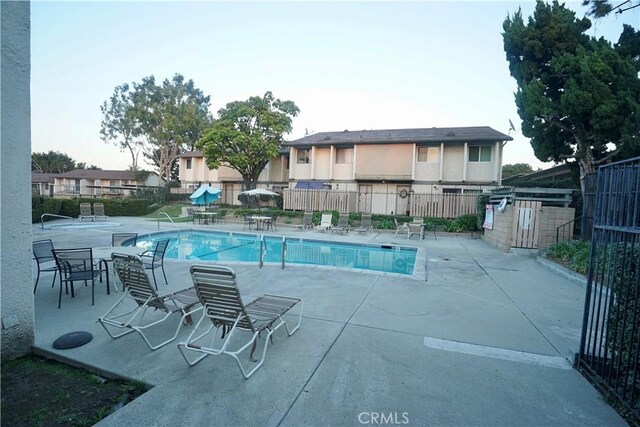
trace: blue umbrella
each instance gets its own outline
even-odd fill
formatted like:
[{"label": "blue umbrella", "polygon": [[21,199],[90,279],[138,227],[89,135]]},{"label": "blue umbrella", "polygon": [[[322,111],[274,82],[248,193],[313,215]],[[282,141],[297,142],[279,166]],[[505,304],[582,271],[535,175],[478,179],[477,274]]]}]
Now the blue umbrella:
[{"label": "blue umbrella", "polygon": [[213,202],[220,199],[221,189],[211,187],[210,184],[206,186],[201,186],[189,197],[192,201],[192,205],[205,205]]}]

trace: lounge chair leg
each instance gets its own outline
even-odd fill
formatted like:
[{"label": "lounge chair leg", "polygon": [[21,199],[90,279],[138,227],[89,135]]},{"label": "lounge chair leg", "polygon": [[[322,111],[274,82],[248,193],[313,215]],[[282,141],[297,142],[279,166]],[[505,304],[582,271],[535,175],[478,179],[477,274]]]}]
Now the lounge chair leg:
[{"label": "lounge chair leg", "polygon": [[168,285],[168,281],[165,273],[164,266],[165,265],[161,264],[161,267],[165,281],[165,284]]},{"label": "lounge chair leg", "polygon": [[[37,287],[40,275],[40,269],[38,268],[37,276],[34,287],[33,292],[35,295]],[[54,279],[55,281],[55,278]]]},{"label": "lounge chair leg", "polygon": [[156,269],[152,268],[152,275],[154,280],[154,284],[157,292],[158,289],[157,282],[155,275],[155,270]]}]

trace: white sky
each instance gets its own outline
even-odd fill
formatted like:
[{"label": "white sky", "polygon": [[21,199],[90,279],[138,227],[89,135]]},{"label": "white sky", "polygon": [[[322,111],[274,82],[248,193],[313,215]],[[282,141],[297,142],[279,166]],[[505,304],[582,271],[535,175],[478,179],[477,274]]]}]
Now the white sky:
[{"label": "white sky", "polygon": [[[129,155],[100,140],[101,104],[109,98],[118,84],[140,81],[151,74],[161,81],[179,72],[210,96],[213,116],[227,103],[272,91],[275,97],[294,101],[302,111],[293,121],[294,130],[287,139],[299,138],[308,132],[373,129],[461,126],[488,126],[508,134],[510,118],[517,127],[505,149],[504,163],[529,163],[535,168],[553,166],[536,160],[527,138],[523,138],[513,98],[516,84],[510,76],[501,38],[503,20],[521,7],[525,18],[532,14],[534,1],[409,2],[49,2],[31,2],[32,27],[31,44],[32,152],[60,151],[79,161],[106,169],[126,169],[131,163]],[[640,7],[631,11],[600,19],[588,32],[617,42],[623,23],[640,26]],[[566,3],[581,16],[585,13],[578,1]]]}]

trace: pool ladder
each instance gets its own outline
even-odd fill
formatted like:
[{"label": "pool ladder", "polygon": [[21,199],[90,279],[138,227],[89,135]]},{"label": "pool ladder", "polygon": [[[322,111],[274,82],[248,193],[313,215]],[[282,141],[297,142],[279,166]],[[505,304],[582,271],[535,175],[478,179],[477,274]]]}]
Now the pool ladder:
[{"label": "pool ladder", "polygon": [[[264,240],[264,235],[260,235],[260,240],[259,263],[259,267],[262,268],[264,264],[264,260],[266,256],[266,244]],[[281,265],[281,269],[285,269],[286,247],[286,238],[284,235],[282,238]]]}]

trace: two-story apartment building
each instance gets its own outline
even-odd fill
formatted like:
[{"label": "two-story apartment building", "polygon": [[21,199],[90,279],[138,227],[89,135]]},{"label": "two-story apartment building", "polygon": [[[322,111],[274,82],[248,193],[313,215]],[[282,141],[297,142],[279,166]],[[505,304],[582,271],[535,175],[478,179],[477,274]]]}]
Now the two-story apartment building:
[{"label": "two-story apartment building", "polygon": [[[489,127],[469,127],[439,128],[349,131],[316,133],[284,144],[291,148],[290,184],[289,188],[304,188],[310,182],[321,182],[323,187],[335,190],[356,192],[359,196],[358,210],[374,212],[407,212],[411,194],[450,194],[475,193],[500,185],[503,150],[504,144],[512,138]],[[388,194],[400,196],[389,201]],[[375,198],[376,194],[386,196]]]},{"label": "two-story apartment building", "polygon": [[[274,189],[323,189],[358,194],[357,210],[372,212],[406,212],[412,194],[452,194],[477,193],[500,185],[504,144],[512,138],[489,127],[471,127],[437,128],[322,132],[284,143],[280,156],[272,160],[259,178],[260,185]],[[183,188],[194,190],[201,182],[217,185],[223,190],[223,203],[237,203],[236,195],[241,189],[241,177],[237,172],[227,167],[212,171],[207,168],[201,152],[188,152],[180,156],[180,178]]]},{"label": "two-story apartment building", "polygon": [[290,181],[318,180],[354,191],[363,181],[367,185],[395,182],[399,185],[410,185],[413,191],[422,192],[433,185],[458,188],[472,186],[499,185],[501,180],[502,153],[504,143],[512,138],[489,127],[459,127],[453,128],[402,129],[324,132],[311,135],[283,144],[291,148],[291,166],[289,176]]}]

